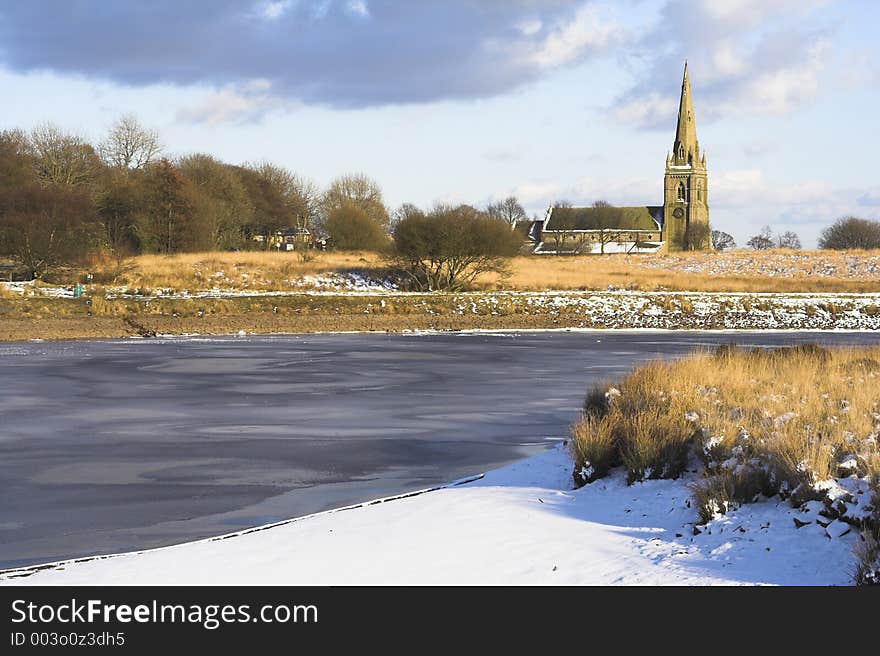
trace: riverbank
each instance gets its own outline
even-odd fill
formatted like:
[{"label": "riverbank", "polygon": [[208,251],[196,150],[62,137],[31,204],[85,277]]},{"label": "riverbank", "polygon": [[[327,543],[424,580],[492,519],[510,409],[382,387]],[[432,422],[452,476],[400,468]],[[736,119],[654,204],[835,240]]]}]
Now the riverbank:
[{"label": "riverbank", "polygon": [[778,499],[748,504],[695,529],[698,516],[690,501],[690,475],[677,480],[651,480],[627,486],[622,473],[573,490],[570,455],[560,446],[490,473],[479,479],[427,492],[394,497],[187,544],[136,553],[82,559],[0,573],[0,583],[15,585],[265,585],[452,584],[737,585],[741,584],[844,585],[851,582],[853,533],[829,538],[819,522],[823,518],[796,510]]},{"label": "riverbank", "polygon": [[369,331],[548,329],[552,328],[728,330],[875,330],[880,329],[880,294],[815,294],[609,291],[601,292],[518,292],[418,293],[362,291],[335,292],[267,293],[137,294],[88,294],[77,299],[56,289],[49,295],[38,290],[22,295],[7,293],[0,299],[0,342],[39,339],[116,338],[128,336],[250,334]]}]

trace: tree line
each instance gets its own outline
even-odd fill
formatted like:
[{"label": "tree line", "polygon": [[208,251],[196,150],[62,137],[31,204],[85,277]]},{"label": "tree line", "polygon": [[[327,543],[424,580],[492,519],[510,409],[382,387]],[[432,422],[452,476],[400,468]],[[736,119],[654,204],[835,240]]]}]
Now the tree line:
[{"label": "tree line", "polygon": [[[838,219],[821,232],[818,242],[818,248],[825,250],[869,250],[880,249],[880,221],[871,220],[852,216],[846,216]],[[764,226],[757,234],[750,237],[746,242],[746,246],[753,250],[785,249],[800,250],[802,246],[799,236],[793,230],[775,234],[771,226]],[[727,250],[736,247],[736,242],[730,234],[717,230],[712,230],[712,243],[715,250]]]},{"label": "tree line", "polygon": [[[168,254],[191,251],[269,248],[270,242],[253,240],[286,228],[321,232],[350,223],[369,225],[376,242],[388,231],[390,219],[377,183],[361,174],[342,175],[323,190],[311,181],[271,162],[228,164],[208,154],[193,154],[172,159],[165,156],[157,133],[140,125],[134,116],[124,116],[115,123],[98,145],[47,123],[28,132],[16,129],[0,131],[0,255],[12,257],[40,277],[55,266],[80,260],[87,253],[102,252],[119,259],[142,253]],[[370,238],[347,225],[339,229],[340,245]]]},{"label": "tree line", "polygon": [[[390,212],[377,182],[362,174],[347,174],[334,179],[326,189],[270,161],[230,165],[208,154],[197,153],[174,158],[166,156],[158,134],[140,124],[132,114],[118,118],[101,142],[95,144],[48,123],[27,132],[18,129],[0,130],[0,255],[17,261],[39,279],[60,266],[83,263],[89,257],[116,263],[119,270],[128,257],[145,253],[167,254],[216,250],[267,249],[279,245],[273,235],[288,228],[296,234],[326,237],[335,248],[384,251],[406,271],[412,285],[422,288],[454,288],[480,272],[499,268],[501,254],[515,254],[522,242],[509,227],[528,215],[513,196],[479,210],[469,206],[438,206],[426,213],[410,203]],[[295,241],[297,247],[310,245],[308,239]]]}]

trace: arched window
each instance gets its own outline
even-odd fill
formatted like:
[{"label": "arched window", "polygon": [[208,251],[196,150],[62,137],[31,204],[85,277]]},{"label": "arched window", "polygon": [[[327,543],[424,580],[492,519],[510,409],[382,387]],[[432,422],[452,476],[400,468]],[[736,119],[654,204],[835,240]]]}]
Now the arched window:
[{"label": "arched window", "polygon": [[702,200],[701,182],[697,181],[697,196],[698,200]]},{"label": "arched window", "polygon": [[686,199],[686,188],[684,182],[680,182],[678,186],[677,197],[679,202],[684,202]]},{"label": "arched window", "polygon": [[689,152],[688,155],[688,165],[692,165],[693,163],[693,158],[692,153]]}]

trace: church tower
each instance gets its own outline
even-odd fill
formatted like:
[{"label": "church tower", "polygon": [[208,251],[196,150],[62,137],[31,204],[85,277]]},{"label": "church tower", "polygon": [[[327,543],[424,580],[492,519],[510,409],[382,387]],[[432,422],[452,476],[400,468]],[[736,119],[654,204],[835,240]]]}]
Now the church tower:
[{"label": "church tower", "polygon": [[663,237],[668,251],[710,248],[707,172],[705,152],[701,152],[697,138],[687,63],[685,64],[676,134],[671,155],[667,154],[664,184]]}]

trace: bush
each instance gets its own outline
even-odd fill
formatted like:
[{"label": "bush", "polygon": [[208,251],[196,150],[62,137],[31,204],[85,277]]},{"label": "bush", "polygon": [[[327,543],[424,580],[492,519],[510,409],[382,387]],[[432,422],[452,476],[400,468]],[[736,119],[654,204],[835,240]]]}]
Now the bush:
[{"label": "bush", "polygon": [[589,390],[580,420],[571,428],[574,483],[579,486],[595,481],[615,466],[624,465],[628,483],[653,478],[676,478],[684,472],[695,452],[703,462],[702,476],[689,486],[701,522],[710,521],[734,506],[778,494],[796,507],[814,499],[823,502],[829,515],[863,528],[857,578],[861,582],[873,581],[880,569],[880,510],[866,520],[855,503],[849,516],[846,499],[828,491],[838,489],[835,478],[857,476],[874,490],[873,506],[880,509],[880,449],[876,440],[880,427],[880,347],[828,348],[807,344],[787,348],[767,349],[726,346],[671,362],[655,361],[639,368],[604,393],[599,389]]},{"label": "bush", "polygon": [[571,445],[572,453],[575,463],[573,474],[575,485],[579,487],[592,481],[605,476],[612,467],[618,464],[616,435],[613,429],[613,421],[608,418],[598,418],[593,415],[584,415],[581,421],[572,426],[571,433]]},{"label": "bush", "polygon": [[880,249],[880,221],[872,221],[851,216],[841,218],[823,231],[818,242],[820,248],[836,250],[865,249]]},{"label": "bush", "polygon": [[506,261],[518,253],[522,241],[508,223],[478,211],[471,207],[462,205],[457,207],[439,207],[428,214],[414,211],[397,223],[394,230],[394,261],[411,287],[420,290],[435,290],[458,291],[469,288],[478,276],[485,273],[507,274]]},{"label": "bush", "polygon": [[379,251],[385,249],[388,244],[388,239],[382,225],[359,206],[350,203],[346,203],[331,211],[327,218],[325,228],[330,236],[333,247],[338,249]]}]

